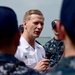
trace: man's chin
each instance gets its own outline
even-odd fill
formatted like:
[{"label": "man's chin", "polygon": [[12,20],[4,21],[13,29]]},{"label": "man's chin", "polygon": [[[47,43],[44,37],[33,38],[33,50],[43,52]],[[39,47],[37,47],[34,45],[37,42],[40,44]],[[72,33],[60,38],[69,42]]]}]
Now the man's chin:
[{"label": "man's chin", "polygon": [[36,35],[35,38],[38,38],[39,36],[40,35]]}]

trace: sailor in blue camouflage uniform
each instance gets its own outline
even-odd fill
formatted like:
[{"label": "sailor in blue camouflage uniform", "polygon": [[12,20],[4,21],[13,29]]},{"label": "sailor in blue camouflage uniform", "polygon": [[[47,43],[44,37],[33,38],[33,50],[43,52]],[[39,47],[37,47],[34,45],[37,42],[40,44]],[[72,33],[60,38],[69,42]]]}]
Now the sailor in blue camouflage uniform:
[{"label": "sailor in blue camouflage uniform", "polygon": [[0,53],[0,75],[43,75],[38,72],[34,70],[27,67],[24,63],[17,60],[14,56],[14,55],[9,54],[5,53]]},{"label": "sailor in blue camouflage uniform", "polygon": [[60,59],[63,53],[63,47],[64,49],[63,43],[64,42],[60,39],[59,34],[57,31],[56,24],[57,26],[57,22],[60,21],[56,19],[54,20],[53,20],[51,24],[52,26],[52,30],[54,34],[54,37],[43,46],[46,52],[46,56],[49,60],[50,59],[49,67],[52,67],[56,65]]},{"label": "sailor in blue camouflage uniform", "polygon": [[71,57],[63,58],[60,63],[58,63],[54,70],[50,72],[46,73],[46,75],[75,75],[75,56]]},{"label": "sailor in blue camouflage uniform", "polygon": [[39,73],[39,72],[27,67],[23,62],[21,62],[14,57],[14,55],[16,51],[18,44],[19,46],[20,32],[18,28],[17,18],[15,13],[11,8],[3,6],[0,6],[0,75],[41,75],[41,73]]},{"label": "sailor in blue camouflage uniform", "polygon": [[56,26],[58,27],[58,31],[60,35],[60,36],[62,39],[65,47],[64,48],[64,52],[63,57],[56,67],[53,71],[46,74],[47,75],[75,75],[75,0],[63,0],[61,11],[60,16],[60,20],[62,22],[58,24],[60,25]]}]

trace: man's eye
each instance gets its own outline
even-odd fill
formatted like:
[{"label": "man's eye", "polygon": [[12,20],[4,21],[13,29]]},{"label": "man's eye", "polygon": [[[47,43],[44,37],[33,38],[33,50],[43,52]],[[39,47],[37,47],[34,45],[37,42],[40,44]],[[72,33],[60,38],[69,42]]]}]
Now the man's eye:
[{"label": "man's eye", "polygon": [[42,25],[45,23],[39,22],[34,22],[35,25],[41,24]]},{"label": "man's eye", "polygon": [[41,23],[41,25],[44,25],[44,23]]},{"label": "man's eye", "polygon": [[39,22],[34,22],[35,25],[39,24]]}]

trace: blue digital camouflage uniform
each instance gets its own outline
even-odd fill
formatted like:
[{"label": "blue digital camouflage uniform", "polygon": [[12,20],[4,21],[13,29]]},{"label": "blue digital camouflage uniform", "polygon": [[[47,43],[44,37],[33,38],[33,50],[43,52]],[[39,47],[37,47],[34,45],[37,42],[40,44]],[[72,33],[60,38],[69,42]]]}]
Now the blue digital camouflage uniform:
[{"label": "blue digital camouflage uniform", "polygon": [[74,56],[71,57],[63,58],[58,64],[54,70],[50,72],[46,73],[46,75],[75,75],[75,56],[73,57]]},{"label": "blue digital camouflage uniform", "polygon": [[55,40],[55,38],[53,38],[49,41],[43,46],[46,52],[46,56],[49,60],[50,59],[49,67],[53,67],[57,62],[58,64],[58,62],[60,59],[63,53],[63,47],[64,49],[63,42],[60,40]]},{"label": "blue digital camouflage uniform", "polygon": [[0,75],[40,75],[42,74],[34,70],[27,67],[24,63],[17,60],[13,55],[2,53],[0,53]]}]

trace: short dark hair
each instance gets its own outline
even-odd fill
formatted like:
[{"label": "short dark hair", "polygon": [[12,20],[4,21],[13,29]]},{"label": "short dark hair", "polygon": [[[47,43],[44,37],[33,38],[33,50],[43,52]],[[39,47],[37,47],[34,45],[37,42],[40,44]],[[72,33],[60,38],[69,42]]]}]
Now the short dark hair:
[{"label": "short dark hair", "polygon": [[64,26],[65,30],[69,37],[72,41],[74,44],[75,42],[75,0],[63,0],[63,2],[61,10],[60,18],[61,22]]},{"label": "short dark hair", "polygon": [[[16,13],[13,11],[14,10],[8,7],[5,6],[0,6],[0,47],[5,44],[7,45],[11,40],[14,36],[18,30],[18,22],[17,22],[17,16],[16,16]],[[6,40],[7,40],[7,41]],[[5,42],[6,41],[6,42]]]},{"label": "short dark hair", "polygon": [[19,24],[19,29],[21,32],[22,34],[24,32],[24,28],[22,23],[20,26]]}]

